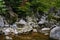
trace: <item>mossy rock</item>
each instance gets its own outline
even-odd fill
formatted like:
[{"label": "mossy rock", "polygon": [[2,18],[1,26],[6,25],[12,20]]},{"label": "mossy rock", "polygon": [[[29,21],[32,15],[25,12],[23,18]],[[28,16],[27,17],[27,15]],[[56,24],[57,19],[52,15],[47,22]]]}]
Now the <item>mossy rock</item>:
[{"label": "mossy rock", "polygon": [[57,20],[55,21],[60,21],[60,17],[58,16],[54,16],[51,18]]},{"label": "mossy rock", "polygon": [[11,17],[9,21],[10,24],[12,24],[17,21],[17,17]]},{"label": "mossy rock", "polygon": [[57,20],[55,21],[60,21],[60,16],[56,16],[52,14],[49,14],[47,19],[50,21],[52,19]]}]

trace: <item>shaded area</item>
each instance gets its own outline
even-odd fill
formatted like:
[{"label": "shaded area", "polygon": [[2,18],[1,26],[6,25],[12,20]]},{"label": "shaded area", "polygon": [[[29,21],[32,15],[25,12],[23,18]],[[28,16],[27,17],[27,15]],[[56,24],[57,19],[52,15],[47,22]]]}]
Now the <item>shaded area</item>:
[{"label": "shaded area", "polygon": [[41,33],[32,33],[34,32],[31,33],[27,35],[28,34],[23,34],[19,36],[15,36],[14,35],[13,40],[49,40],[49,37],[44,35]]}]

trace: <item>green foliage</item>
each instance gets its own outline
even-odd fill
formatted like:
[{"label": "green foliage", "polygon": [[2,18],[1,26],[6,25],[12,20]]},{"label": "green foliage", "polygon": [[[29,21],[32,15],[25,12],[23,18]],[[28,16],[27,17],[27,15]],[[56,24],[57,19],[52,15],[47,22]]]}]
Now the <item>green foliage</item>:
[{"label": "green foliage", "polygon": [[[23,14],[21,13],[28,15],[33,14],[32,11],[35,13],[37,13],[37,11],[42,10],[44,12],[48,11],[51,7],[53,7],[60,8],[60,0],[28,0],[22,7],[21,5],[23,2],[23,0],[5,0],[7,1],[11,4],[8,4],[11,6],[14,11],[18,14]],[[5,2],[1,0],[0,1],[0,10],[1,8],[0,12],[3,12],[1,11],[5,12],[6,10],[4,2],[5,4]]]},{"label": "green foliage", "polygon": [[48,21],[52,21],[51,20],[53,16],[50,12],[50,14],[48,14],[48,19],[47,17]]},{"label": "green foliage", "polygon": [[4,1],[2,0],[0,0],[0,14],[5,14],[7,11],[7,9]]},{"label": "green foliage", "polygon": [[[60,8],[60,0],[27,0],[27,2],[25,2],[25,5],[24,3],[23,0],[5,0],[3,1],[3,0],[0,0],[0,14],[6,14],[6,15],[9,15],[9,14],[7,14],[8,9],[6,8],[6,6],[11,6],[13,10],[12,11],[14,11],[16,14],[18,14],[19,17],[26,17],[28,15],[29,16],[35,15],[38,11],[40,14],[46,12],[48,13],[48,11],[51,7],[56,7],[58,9]],[[51,14],[48,14],[48,20],[50,21],[51,19],[54,19],[54,20],[60,20],[60,18],[55,18],[55,17],[53,17],[52,13]],[[11,23],[10,24],[15,22],[17,18],[14,17],[12,18],[12,17],[10,18],[11,19]],[[6,16],[7,20],[10,16],[8,17]],[[23,6],[21,5],[22,3],[24,4]],[[7,5],[6,4],[7,3]],[[14,18],[14,19],[13,18]],[[12,21],[13,20],[13,21]]]}]

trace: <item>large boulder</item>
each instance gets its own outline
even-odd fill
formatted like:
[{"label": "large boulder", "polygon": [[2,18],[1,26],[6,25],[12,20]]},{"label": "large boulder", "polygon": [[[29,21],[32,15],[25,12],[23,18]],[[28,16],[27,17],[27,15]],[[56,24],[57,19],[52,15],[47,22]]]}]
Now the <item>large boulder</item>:
[{"label": "large boulder", "polygon": [[60,27],[57,26],[51,30],[50,33],[50,38],[56,39],[60,40]]}]

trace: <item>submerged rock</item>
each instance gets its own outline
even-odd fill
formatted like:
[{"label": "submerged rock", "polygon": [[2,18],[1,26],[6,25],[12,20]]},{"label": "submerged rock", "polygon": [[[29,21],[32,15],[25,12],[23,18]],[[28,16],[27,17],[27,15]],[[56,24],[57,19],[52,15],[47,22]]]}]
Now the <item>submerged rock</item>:
[{"label": "submerged rock", "polygon": [[12,40],[12,37],[6,36],[5,39],[8,40]]}]

